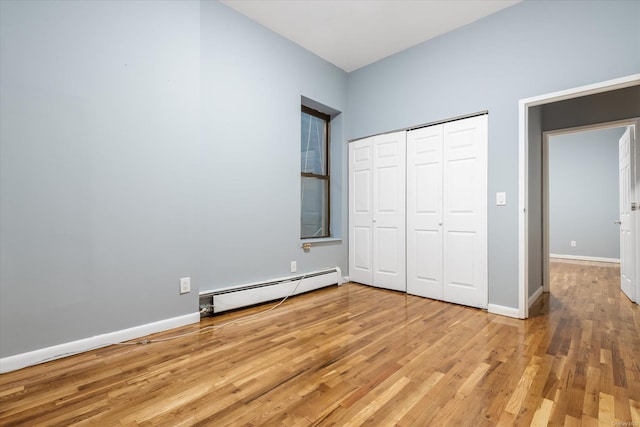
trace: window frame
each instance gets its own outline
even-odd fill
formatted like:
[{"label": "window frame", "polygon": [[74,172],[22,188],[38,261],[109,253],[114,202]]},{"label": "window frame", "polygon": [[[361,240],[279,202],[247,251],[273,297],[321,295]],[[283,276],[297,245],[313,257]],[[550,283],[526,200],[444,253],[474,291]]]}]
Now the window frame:
[{"label": "window frame", "polygon": [[[306,237],[302,236],[302,226],[300,230],[300,236],[301,240],[331,238],[331,201],[330,168],[330,128],[331,116],[301,104],[301,112],[323,120],[325,124],[325,133],[326,137],[324,143],[325,158],[324,161],[324,169],[326,174],[324,175],[301,171],[301,186],[303,178],[307,178],[320,179],[326,181],[327,185],[325,210],[324,215],[326,219],[326,234],[318,236],[312,236]],[[300,214],[302,220],[302,197],[301,199]]]}]

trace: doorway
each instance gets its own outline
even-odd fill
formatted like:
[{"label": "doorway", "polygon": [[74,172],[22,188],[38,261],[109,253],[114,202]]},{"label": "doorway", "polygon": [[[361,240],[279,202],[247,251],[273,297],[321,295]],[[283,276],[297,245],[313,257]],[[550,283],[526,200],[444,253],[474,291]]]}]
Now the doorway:
[{"label": "doorway", "polygon": [[[542,136],[545,131],[630,119],[640,116],[640,73],[629,76],[580,87],[523,99],[519,103],[519,199],[518,203],[519,237],[518,318],[528,318],[530,300],[543,285],[543,256],[542,208]],[[637,235],[634,242],[636,246],[640,246]],[[636,224],[640,215],[633,215]]]},{"label": "doorway", "polygon": [[619,142],[629,125],[617,122],[545,132],[543,136],[543,189],[542,194],[543,216],[543,289],[529,299],[535,301],[541,292],[550,292],[551,276],[550,261],[585,261],[603,263],[615,267],[620,265],[621,258],[620,235],[620,204],[621,192],[630,190],[621,185],[619,170],[620,151]]}]

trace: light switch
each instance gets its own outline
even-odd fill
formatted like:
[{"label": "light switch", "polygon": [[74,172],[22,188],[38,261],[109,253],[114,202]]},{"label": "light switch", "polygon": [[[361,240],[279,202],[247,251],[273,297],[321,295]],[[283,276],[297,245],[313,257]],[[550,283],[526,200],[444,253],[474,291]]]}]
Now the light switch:
[{"label": "light switch", "polygon": [[497,192],[496,195],[496,205],[499,206],[505,206],[506,204],[506,193],[504,192]]}]

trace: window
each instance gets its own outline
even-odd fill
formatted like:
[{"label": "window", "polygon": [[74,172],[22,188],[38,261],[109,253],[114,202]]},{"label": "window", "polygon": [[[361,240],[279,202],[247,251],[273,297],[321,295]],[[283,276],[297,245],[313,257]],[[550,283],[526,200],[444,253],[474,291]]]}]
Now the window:
[{"label": "window", "polygon": [[329,198],[330,194],[329,163],[329,128],[330,116],[302,105],[301,114],[301,239],[330,237],[329,224]]}]

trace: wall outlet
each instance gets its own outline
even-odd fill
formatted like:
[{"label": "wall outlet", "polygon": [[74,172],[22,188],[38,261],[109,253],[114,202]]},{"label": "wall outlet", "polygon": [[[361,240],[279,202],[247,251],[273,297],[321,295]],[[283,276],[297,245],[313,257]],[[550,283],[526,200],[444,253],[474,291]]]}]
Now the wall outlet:
[{"label": "wall outlet", "polygon": [[572,247],[576,247],[576,241],[570,241],[570,246]]},{"label": "wall outlet", "polygon": [[297,262],[295,261],[291,261],[290,270],[291,273],[295,273],[297,270]]},{"label": "wall outlet", "polygon": [[190,293],[190,277],[185,277],[187,278],[180,278],[180,294]]}]

